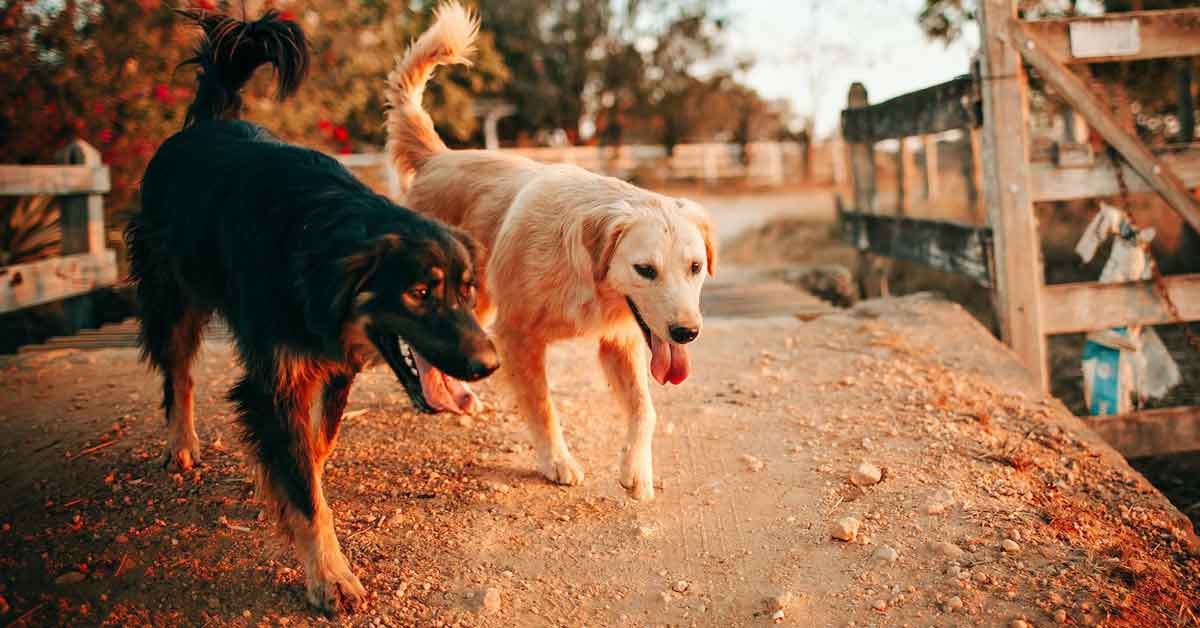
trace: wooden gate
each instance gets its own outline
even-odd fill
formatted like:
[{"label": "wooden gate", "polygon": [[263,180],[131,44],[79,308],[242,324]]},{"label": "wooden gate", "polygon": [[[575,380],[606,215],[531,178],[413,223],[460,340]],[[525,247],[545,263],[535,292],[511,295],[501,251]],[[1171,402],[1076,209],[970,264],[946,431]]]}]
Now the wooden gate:
[{"label": "wooden gate", "polygon": [[[1200,9],[1115,13],[1102,16],[1030,21],[1019,19],[1016,0],[982,0],[980,7],[982,59],[974,75],[871,106],[853,93],[842,121],[854,186],[843,195],[856,200],[854,210],[842,213],[845,229],[863,254],[868,279],[886,264],[879,256],[903,257],[966,275],[992,288],[1003,339],[1046,390],[1050,386],[1046,337],[1056,334],[1094,331],[1129,325],[1156,325],[1200,320],[1200,274],[1164,277],[1161,288],[1178,309],[1172,313],[1154,282],[1045,284],[1041,244],[1033,203],[1110,196],[1120,192],[1118,167],[1130,191],[1155,191],[1194,229],[1200,233],[1200,208],[1190,189],[1200,186],[1200,150],[1181,150],[1165,156],[1156,155],[1112,115],[1108,107],[1068,66],[1075,64],[1200,56]],[[882,139],[899,138],[900,210],[905,209],[906,172],[912,171],[904,137],[938,132],[961,127],[969,136],[988,217],[986,229],[938,222],[878,216],[874,203],[874,165],[869,148]],[[1106,156],[1078,155],[1083,147],[1063,144],[1056,164],[1031,161],[1028,68],[1035,70],[1044,83],[1121,156],[1116,164]],[[1200,448],[1200,407],[1134,413],[1095,421],[1096,428],[1127,454],[1138,455]],[[977,275],[980,263],[987,265],[986,279]]]}]

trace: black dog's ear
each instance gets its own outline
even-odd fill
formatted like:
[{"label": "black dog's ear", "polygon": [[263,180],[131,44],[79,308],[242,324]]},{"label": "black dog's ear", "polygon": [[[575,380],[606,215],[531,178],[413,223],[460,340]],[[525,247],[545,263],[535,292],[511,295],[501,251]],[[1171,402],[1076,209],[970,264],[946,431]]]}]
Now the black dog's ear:
[{"label": "black dog's ear", "polygon": [[357,245],[348,245],[344,241],[338,244],[335,238],[326,250],[309,254],[306,258],[303,283],[300,290],[309,329],[323,338],[336,338],[340,336],[340,329],[351,314],[351,303],[378,268],[381,260],[388,252],[400,246],[400,238],[392,233],[370,240],[359,240]]}]

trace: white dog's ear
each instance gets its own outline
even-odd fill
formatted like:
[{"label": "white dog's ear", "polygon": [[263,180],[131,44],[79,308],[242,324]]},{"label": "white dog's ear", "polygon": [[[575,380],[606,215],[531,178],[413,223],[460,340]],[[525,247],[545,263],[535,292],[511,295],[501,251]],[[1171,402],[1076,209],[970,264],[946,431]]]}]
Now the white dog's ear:
[{"label": "white dog's ear", "polygon": [[590,228],[586,228],[585,237],[591,258],[594,277],[596,283],[604,280],[607,274],[616,250],[629,225],[629,221],[613,217],[606,217],[596,221]]},{"label": "white dog's ear", "polygon": [[715,270],[717,266],[718,248],[715,232],[710,216],[706,210],[698,203],[689,199],[680,199],[679,205],[686,215],[697,227],[701,234],[706,249],[707,271],[710,277],[715,277]]}]

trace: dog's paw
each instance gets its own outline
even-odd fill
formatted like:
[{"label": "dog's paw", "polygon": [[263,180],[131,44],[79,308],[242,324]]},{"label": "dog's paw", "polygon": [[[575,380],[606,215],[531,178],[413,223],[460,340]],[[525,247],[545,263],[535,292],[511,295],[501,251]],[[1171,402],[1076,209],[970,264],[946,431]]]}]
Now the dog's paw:
[{"label": "dog's paw", "polygon": [[582,466],[577,462],[569,452],[564,451],[559,454],[544,458],[541,464],[542,474],[551,482],[562,485],[573,486],[581,484],[585,476]]},{"label": "dog's paw", "polygon": [[654,499],[655,493],[652,464],[646,460],[642,460],[637,456],[626,455],[622,462],[619,482],[630,494],[633,499],[640,501],[649,501]]},{"label": "dog's paw", "polygon": [[362,607],[366,600],[366,591],[357,577],[348,568],[343,570],[329,571],[308,578],[307,589],[307,598],[309,603],[318,610],[331,615],[335,615],[344,612],[352,612]]},{"label": "dog's paw", "polygon": [[175,439],[169,440],[163,458],[163,467],[172,473],[180,473],[189,471],[200,462],[200,445],[198,440],[194,435],[189,439],[183,439],[179,442],[170,442]]}]

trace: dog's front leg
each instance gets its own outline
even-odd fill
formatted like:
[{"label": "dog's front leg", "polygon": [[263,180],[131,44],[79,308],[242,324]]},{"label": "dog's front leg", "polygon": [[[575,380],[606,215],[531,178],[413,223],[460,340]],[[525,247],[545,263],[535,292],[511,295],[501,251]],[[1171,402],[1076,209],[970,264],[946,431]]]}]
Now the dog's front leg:
[{"label": "dog's front leg", "polygon": [[622,453],[620,482],[636,500],[650,500],[654,498],[652,443],[656,422],[656,414],[648,388],[648,376],[647,357],[644,352],[644,343],[639,330],[635,329],[601,338],[599,348],[599,358],[610,386],[628,418],[628,429],[626,443]]},{"label": "dog's front leg", "polygon": [[[332,442],[332,434],[326,438],[324,424],[313,426],[313,417],[324,419],[323,407],[314,412],[312,402],[322,394],[321,382],[282,378],[264,383],[268,376],[249,375],[236,385],[229,397],[237,404],[249,451],[256,466],[258,495],[286,537],[292,541],[305,574],[308,601],[316,608],[329,613],[355,608],[365,601],[366,592],[346,560],[334,531],[332,513],[324,497],[321,479],[324,459]],[[341,395],[340,386],[331,397],[337,402]]]},{"label": "dog's front leg", "polygon": [[529,425],[542,474],[551,481],[563,485],[579,485],[584,479],[584,471],[568,450],[559,421],[550,398],[545,362],[546,344],[534,341],[527,334],[506,332],[503,327],[497,326],[495,338],[501,353],[502,370],[511,384],[517,398],[519,409]]}]

